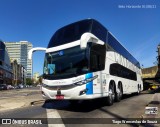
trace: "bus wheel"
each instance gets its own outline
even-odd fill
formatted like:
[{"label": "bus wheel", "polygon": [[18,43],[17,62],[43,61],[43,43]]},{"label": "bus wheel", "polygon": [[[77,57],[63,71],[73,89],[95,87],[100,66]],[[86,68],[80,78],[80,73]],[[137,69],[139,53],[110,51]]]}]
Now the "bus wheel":
[{"label": "bus wheel", "polygon": [[122,97],[122,88],[120,84],[117,89],[115,100],[116,102],[120,102]]},{"label": "bus wheel", "polygon": [[113,84],[109,86],[109,94],[107,98],[107,105],[111,106],[111,104],[112,106],[115,98],[114,87],[114,85]]},{"label": "bus wheel", "polygon": [[141,85],[139,85],[139,91],[138,89],[140,95],[141,91]]},{"label": "bus wheel", "polygon": [[138,83],[138,90],[136,94],[137,95],[139,95],[141,90],[139,89],[141,89]]}]

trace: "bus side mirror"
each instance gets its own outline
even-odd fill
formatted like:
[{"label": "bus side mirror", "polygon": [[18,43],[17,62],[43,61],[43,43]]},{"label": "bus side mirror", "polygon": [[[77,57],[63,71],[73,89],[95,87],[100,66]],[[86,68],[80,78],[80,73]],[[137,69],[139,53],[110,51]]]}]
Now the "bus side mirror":
[{"label": "bus side mirror", "polygon": [[32,48],[28,53],[28,59],[30,59],[31,61],[32,57],[33,52],[38,51],[46,51],[46,48],[36,47],[38,48]]},{"label": "bus side mirror", "polygon": [[85,33],[81,36],[80,41],[80,47],[81,49],[85,49],[87,47],[87,43],[90,42],[96,43],[97,44],[104,45],[104,42],[99,39],[94,35],[91,33]]}]

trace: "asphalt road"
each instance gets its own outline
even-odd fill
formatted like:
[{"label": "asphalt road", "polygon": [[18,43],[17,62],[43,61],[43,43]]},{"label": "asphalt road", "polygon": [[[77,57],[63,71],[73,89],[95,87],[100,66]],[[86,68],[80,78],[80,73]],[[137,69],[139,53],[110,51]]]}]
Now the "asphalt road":
[{"label": "asphalt road", "polygon": [[[116,126],[129,127],[136,126],[138,127],[138,124],[108,124],[112,122],[113,119],[119,120],[123,119],[125,120],[128,118],[136,118],[136,119],[140,118],[144,115],[145,109],[148,103],[152,100],[153,96],[153,94],[144,93],[138,96],[134,95],[130,95],[123,97],[123,99],[119,102],[114,103],[112,106],[107,106],[103,104],[100,100],[89,101],[85,101],[79,102],[79,104],[75,106],[69,105],[71,104],[67,101],[45,101],[47,102],[42,101],[39,97],[39,93],[32,94],[32,98],[34,95],[34,97],[38,96],[37,100],[34,104],[34,106],[30,105],[26,107],[23,107],[6,111],[1,111],[0,114],[0,118],[11,118],[12,120],[17,118],[21,120],[25,120],[29,118],[36,119],[34,120],[38,120],[40,119],[42,123],[46,123],[47,124],[37,125],[27,125],[23,124],[23,125],[19,124],[11,125],[8,124],[4,125],[0,125],[0,126],[13,127],[21,126],[26,127],[42,126],[45,127],[65,127],[63,126],[70,127],[77,127],[82,126],[84,127],[93,126],[97,127],[102,126],[114,127]],[[78,119],[73,119],[73,118],[77,118]],[[160,126],[156,125],[156,127]]]}]

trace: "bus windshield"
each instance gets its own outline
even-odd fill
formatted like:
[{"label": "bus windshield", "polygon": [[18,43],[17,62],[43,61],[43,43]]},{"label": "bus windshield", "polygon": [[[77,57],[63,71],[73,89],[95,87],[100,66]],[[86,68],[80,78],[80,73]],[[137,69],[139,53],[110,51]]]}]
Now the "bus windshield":
[{"label": "bus windshield", "polygon": [[86,51],[87,50],[80,50],[80,47],[73,47],[75,48],[66,49],[62,51],[47,53],[46,52],[44,67],[44,78],[47,79],[56,79],[67,78],[77,76],[88,72],[88,63],[89,63],[87,58]]}]

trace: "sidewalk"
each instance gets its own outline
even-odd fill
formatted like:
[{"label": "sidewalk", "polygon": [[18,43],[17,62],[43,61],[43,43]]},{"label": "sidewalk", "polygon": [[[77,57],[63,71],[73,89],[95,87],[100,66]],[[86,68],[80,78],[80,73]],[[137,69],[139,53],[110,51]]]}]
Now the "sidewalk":
[{"label": "sidewalk", "polygon": [[158,110],[157,114],[151,115],[145,115],[146,118],[151,118],[149,117],[156,118],[160,118],[160,93],[155,93],[154,95],[153,93],[153,97],[151,101],[152,102],[148,102],[150,103],[146,106],[149,107],[157,107],[158,109]]},{"label": "sidewalk", "polygon": [[39,101],[43,104],[44,99],[43,99],[41,94],[40,91],[41,90],[29,90],[23,89],[25,90],[17,91],[9,91],[11,92],[7,94],[8,91],[4,92],[6,94],[2,97],[0,97],[0,112],[14,109],[24,107],[31,105],[31,102],[38,101]]},{"label": "sidewalk", "polygon": [[[152,121],[158,121],[156,122],[160,123],[160,88],[158,88],[155,92],[157,93],[154,93],[151,100],[146,106],[146,107],[150,107],[148,108],[153,107],[158,108],[158,111],[155,112],[155,115],[154,113],[148,114],[147,115],[144,111],[143,119],[148,119]],[[147,127],[151,127],[149,126],[154,127],[160,127],[160,124],[156,124],[151,123],[144,125]]]}]

